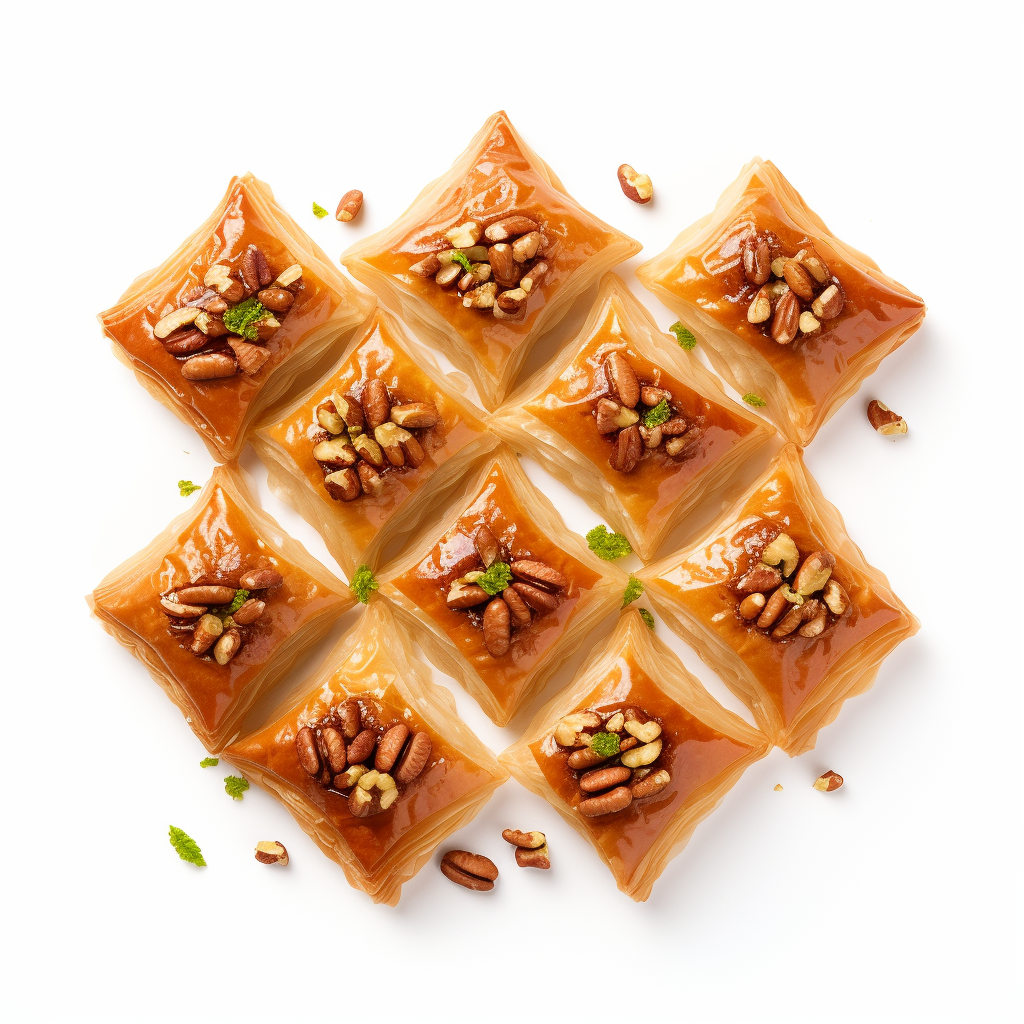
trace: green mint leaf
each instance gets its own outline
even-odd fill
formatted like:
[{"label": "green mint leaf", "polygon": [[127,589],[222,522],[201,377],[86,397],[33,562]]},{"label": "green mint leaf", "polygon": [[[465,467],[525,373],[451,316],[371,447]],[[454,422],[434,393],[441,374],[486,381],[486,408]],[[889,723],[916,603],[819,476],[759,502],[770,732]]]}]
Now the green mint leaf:
[{"label": "green mint leaf", "polygon": [[250,591],[244,588],[236,589],[234,599],[227,608],[225,614],[232,615],[242,606],[249,597]]},{"label": "green mint leaf", "polygon": [[742,396],[742,400],[746,403],[754,407],[766,407],[767,404],[765,400],[759,396],[753,393],[747,393]]},{"label": "green mint leaf", "polygon": [[200,768],[216,767],[219,763],[219,758],[215,757],[207,757],[200,761]]},{"label": "green mint leaf", "polygon": [[196,842],[181,829],[171,825],[169,829],[169,836],[170,842],[181,859],[194,865],[203,867],[207,866],[200,848]]},{"label": "green mint leaf", "polygon": [[355,572],[350,583],[350,588],[356,595],[360,602],[366,604],[371,593],[379,589],[379,584],[375,576],[368,566],[363,563]]},{"label": "green mint leaf", "polygon": [[655,621],[651,612],[645,608],[640,608],[638,611],[643,620],[650,630],[655,630]]},{"label": "green mint leaf", "polygon": [[472,272],[473,268],[470,261],[461,250],[457,249],[452,252],[451,260],[457,263],[467,272]]},{"label": "green mint leaf", "polygon": [[671,416],[671,411],[666,399],[662,399],[658,404],[643,414],[643,422],[646,427],[651,428],[659,426],[667,421]]},{"label": "green mint leaf", "polygon": [[625,608],[631,603],[639,599],[644,590],[643,584],[635,575],[630,574],[628,582],[624,592],[621,608]]},{"label": "green mint leaf", "polygon": [[225,327],[231,332],[252,341],[258,338],[257,322],[270,314],[268,310],[253,296],[243,300],[225,311],[222,318]]},{"label": "green mint leaf", "polygon": [[225,792],[235,800],[242,800],[244,792],[249,789],[249,782],[244,778],[233,776],[227,776],[224,780],[224,784]]},{"label": "green mint leaf", "polygon": [[600,756],[605,757],[614,757],[619,751],[620,742],[617,734],[605,732],[600,732],[593,735],[590,746],[593,751]]},{"label": "green mint leaf", "polygon": [[512,575],[508,563],[497,561],[492,564],[476,582],[486,593],[493,596],[502,592],[512,583]]},{"label": "green mint leaf", "polygon": [[328,215],[328,210],[324,208],[314,201],[312,202],[312,212],[318,219],[322,219]]},{"label": "green mint leaf", "polygon": [[685,350],[690,351],[696,346],[697,340],[691,331],[678,322],[670,326],[669,330],[676,335],[677,340],[680,346]]},{"label": "green mint leaf", "polygon": [[603,525],[598,525],[586,533],[586,540],[589,548],[602,559],[612,561],[632,553],[632,548],[626,537],[619,533],[611,532]]},{"label": "green mint leaf", "polygon": [[189,480],[179,480],[178,483],[179,494],[183,497],[187,497],[196,491],[201,489],[201,485],[196,484]]}]

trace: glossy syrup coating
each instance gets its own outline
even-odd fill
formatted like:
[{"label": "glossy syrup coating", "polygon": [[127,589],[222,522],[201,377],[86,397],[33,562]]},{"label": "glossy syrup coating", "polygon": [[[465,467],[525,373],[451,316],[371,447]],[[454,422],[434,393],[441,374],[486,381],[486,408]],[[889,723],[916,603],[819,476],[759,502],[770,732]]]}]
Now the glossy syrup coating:
[{"label": "glossy syrup coating", "polygon": [[[724,405],[713,403],[666,372],[626,335],[614,306],[609,306],[605,320],[568,366],[541,395],[526,404],[525,410],[552,428],[595,465],[633,520],[645,523],[654,531],[673,511],[696,477],[724,456],[740,440],[756,429],[755,424],[730,412]],[[603,366],[609,351],[622,351],[642,383],[670,390],[674,405],[692,426],[700,428],[700,436],[679,459],[669,456],[664,449],[646,451],[637,467],[627,474],[618,473],[608,462],[613,445],[597,431],[593,414],[595,402],[609,391]]]},{"label": "glossy syrup coating", "polygon": [[[661,726],[662,751],[652,769],[666,769],[672,777],[667,787],[653,797],[634,801],[622,811],[595,817],[579,816],[579,820],[606,858],[626,877],[633,875],[673,817],[700,788],[711,783],[737,761],[750,755],[753,748],[715,730],[670,699],[627,650],[576,710],[591,710],[603,715],[633,707],[643,719],[655,719]],[[571,751],[561,748],[549,734],[529,747],[548,784],[565,803],[575,810],[581,799],[578,774],[567,766]]]},{"label": "glossy syrup coating", "polygon": [[[661,276],[659,284],[679,298],[694,305],[756,350],[781,378],[796,404],[820,405],[830,397],[848,371],[875,348],[922,314],[924,306],[919,298],[898,287],[890,286],[882,273],[871,275],[846,260],[824,236],[812,235],[795,223],[762,179],[755,176],[728,221],[699,250],[686,254],[668,275]],[[778,237],[780,254],[794,256],[802,249],[813,248],[840,283],[846,300],[840,316],[825,322],[814,334],[800,335],[790,344],[782,345],[772,339],[766,324],[751,324],[747,318],[747,309],[758,290],[743,274],[742,255],[744,241],[755,232],[772,232]]]},{"label": "glossy syrup coating", "polygon": [[[129,294],[145,284],[141,297],[100,314],[105,330],[136,369],[157,381],[186,407],[195,426],[219,448],[237,449],[247,411],[271,378],[274,369],[299,348],[311,332],[332,318],[343,302],[342,296],[318,277],[311,261],[296,253],[275,234],[251,196],[249,178],[233,179],[217,222],[201,242],[179,254],[173,267],[151,282],[140,278]],[[157,322],[203,284],[205,274],[212,264],[224,264],[237,270],[250,243],[262,250],[275,277],[295,262],[303,265],[303,277],[287,314],[279,318],[281,325],[261,346],[269,352],[269,359],[256,375],[237,373],[230,377],[205,381],[185,379],[180,371],[184,361],[168,353],[153,332]]]},{"label": "glossy syrup coating", "polygon": [[[483,439],[486,429],[481,419],[474,415],[468,402],[457,401],[453,395],[441,389],[422,367],[423,360],[411,351],[397,320],[377,311],[367,325],[361,339],[330,375],[278,422],[259,431],[260,436],[279,448],[321,497],[327,514],[355,549],[364,550],[376,536],[429,482],[435,471],[468,446]],[[371,378],[386,384],[393,403],[430,402],[439,412],[438,425],[415,433],[427,456],[419,467],[406,466],[388,471],[381,495],[363,495],[353,502],[334,502],[323,489],[324,472],[313,457],[313,438],[322,430],[316,419],[316,409],[336,392],[359,399]]]},{"label": "glossy syrup coating", "polygon": [[[435,621],[503,705],[514,706],[528,681],[527,677],[563,634],[584,594],[600,580],[600,575],[560,548],[538,528],[496,465],[488,475],[480,492],[420,563],[392,581],[399,590]],[[481,563],[472,536],[485,523],[511,559],[536,559],[562,574],[568,581],[555,611],[535,614],[530,623],[513,631],[509,651],[499,659],[492,656],[485,647],[480,621],[483,607],[471,611],[449,609],[446,599],[451,583]]]}]

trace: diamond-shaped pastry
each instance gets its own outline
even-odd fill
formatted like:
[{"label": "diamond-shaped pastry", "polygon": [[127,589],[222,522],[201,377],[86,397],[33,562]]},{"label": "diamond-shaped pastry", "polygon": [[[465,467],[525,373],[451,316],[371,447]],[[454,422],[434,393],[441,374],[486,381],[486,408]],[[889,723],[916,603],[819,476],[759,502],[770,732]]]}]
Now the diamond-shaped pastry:
[{"label": "diamond-shaped pastry", "polygon": [[473,819],[508,774],[458,716],[451,692],[432,683],[429,669],[415,659],[386,602],[375,596],[359,622],[334,650],[297,699],[263,728],[232,744],[223,754],[248,777],[280,799],[323,852],[341,865],[350,884],[379,903],[398,904],[403,884],[417,873],[441,842]]},{"label": "diamond-shaped pastry", "polygon": [[327,256],[275,201],[269,186],[248,174],[233,179],[216,211],[161,265],[137,278],[115,306],[98,316],[105,332],[112,341],[115,355],[135,372],[137,379],[153,396],[198,432],[215,460],[224,462],[236,457],[264,409],[286,397],[295,383],[315,372],[336,341],[365,317],[375,302],[338,272]]},{"label": "diamond-shaped pastry", "polygon": [[814,747],[818,730],[833,721],[845,700],[870,688],[885,656],[920,627],[918,621],[892,592],[885,576],[869,564],[848,535],[839,512],[825,498],[804,465],[799,447],[787,444],[770,467],[697,544],[639,572],[654,607],[751,710],[761,730],[793,757]]},{"label": "diamond-shaped pastry", "polygon": [[381,590],[396,606],[399,618],[434,664],[458,680],[496,724],[504,725],[539,693],[553,672],[579,647],[588,632],[619,604],[627,579],[619,569],[594,557],[580,537],[567,529],[549,499],[531,485],[513,453],[503,446],[465,483],[439,520],[424,528],[399,558],[380,572]]},{"label": "diamond-shaped pastry", "polygon": [[717,379],[671,338],[663,333],[616,275],[606,275],[588,320],[561,359],[537,372],[497,412],[493,427],[515,447],[538,459],[558,480],[579,493],[628,539],[641,558],[649,559],[669,532],[707,495],[727,482],[743,462],[762,446],[775,431],[725,395]]},{"label": "diamond-shaped pastry", "polygon": [[667,864],[688,841],[697,825],[717,807],[748,766],[766,755],[771,745],[765,736],[719,705],[633,610],[623,615],[613,635],[581,668],[570,685],[539,712],[521,739],[498,759],[526,787],[549,801],[564,819],[591,844],[610,869],[618,888],[637,901],[646,900]]},{"label": "diamond-shaped pastry", "polygon": [[405,214],[389,227],[353,245],[341,257],[346,268],[400,314],[405,322],[470,375],[486,408],[492,409],[503,399],[534,343],[563,316],[572,300],[609,269],[640,250],[640,245],[590,214],[571,198],[548,165],[527,147],[502,111],[489,118],[448,172],[425,188]]},{"label": "diamond-shaped pastry", "polygon": [[475,460],[493,448],[498,439],[487,430],[483,415],[464,397],[465,377],[442,372],[429,352],[414,342],[396,319],[380,310],[374,312],[329,373],[275,422],[259,429],[252,442],[268,467],[271,490],[291,505],[321,533],[329,550],[350,577],[361,562],[374,566],[388,542],[414,531],[425,515],[432,514]]},{"label": "diamond-shaped pastry", "polygon": [[683,324],[697,334],[715,370],[742,395],[749,395],[788,438],[804,445],[889,354],[918,330],[926,312],[923,300],[882,272],[871,259],[836,238],[773,164],[755,157],[720,198],[713,212],[682,232],[664,252],[636,270],[639,280],[680,316]]},{"label": "diamond-shaped pastry", "polygon": [[147,547],[104,578],[87,600],[103,627],[138,658],[185,716],[194,732],[209,750],[217,751],[237,735],[241,723],[258,698],[283,678],[296,662],[355,601],[350,591],[259,508],[239,470],[233,464],[217,467],[195,502]]}]

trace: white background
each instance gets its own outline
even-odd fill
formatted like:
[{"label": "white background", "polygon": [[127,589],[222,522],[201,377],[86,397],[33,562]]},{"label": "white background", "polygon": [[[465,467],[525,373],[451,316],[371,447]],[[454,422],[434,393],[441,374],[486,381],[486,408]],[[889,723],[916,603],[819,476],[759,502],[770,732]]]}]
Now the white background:
[{"label": "white background", "polygon": [[[1020,693],[1019,617],[1020,213],[1019,21],[1008,5],[742,5],[139,4],[5,5],[3,210],[5,602],[2,1011],[8,1020],[382,1020],[1004,1021],[1019,1013]],[[831,228],[928,301],[923,327],[824,428],[806,453],[808,464],[857,541],[924,625],[885,662],[874,690],[850,703],[809,754],[794,761],[777,751],[751,769],[663,875],[646,906],[620,895],[595,855],[544,803],[509,782],[455,842],[494,857],[503,874],[486,897],[451,886],[431,863],[406,887],[399,908],[373,907],[306,838],[278,803],[257,789],[233,803],[178,713],[139,665],[88,617],[83,595],[185,507],[174,482],[208,479],[211,461],[198,439],[145,393],[111,354],[94,319],[142,271],[160,262],[216,205],[231,174],[252,169],[331,255],[391,221],[459,153],[487,115],[501,107],[585,206],[643,242],[644,253],[619,269],[664,327],[676,319],[640,289],[631,271],[707,210],[754,153],[774,160]],[[547,874],[517,870],[499,832],[508,825],[547,830],[555,867]],[[316,534],[270,495],[251,448],[244,457],[267,508],[316,555],[333,566]],[[862,409],[876,395],[906,417],[911,434],[894,445],[871,432]],[[656,202],[639,209],[619,194],[614,168],[625,160],[654,179]],[[351,226],[310,216],[313,199],[330,209],[353,186],[367,194],[363,215]],[[177,860],[166,838],[172,821],[199,840],[210,867],[201,871]],[[582,533],[597,517],[534,467],[530,471]],[[497,752],[512,742],[455,686],[460,713]],[[261,838],[280,838],[293,854],[286,870],[258,866],[251,848]],[[732,709],[740,706],[674,637],[685,663]],[[827,797],[810,788],[826,767],[845,775],[846,787]]]}]

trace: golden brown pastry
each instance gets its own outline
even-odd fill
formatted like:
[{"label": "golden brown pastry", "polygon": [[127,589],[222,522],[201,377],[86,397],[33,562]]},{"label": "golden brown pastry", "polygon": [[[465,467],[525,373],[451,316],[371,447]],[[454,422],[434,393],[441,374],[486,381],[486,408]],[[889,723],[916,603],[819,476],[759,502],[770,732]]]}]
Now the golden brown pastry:
[{"label": "golden brown pastry", "polygon": [[268,467],[271,490],[292,506],[321,533],[329,550],[350,577],[360,563],[374,565],[389,541],[412,532],[447,499],[452,488],[475,461],[497,444],[497,438],[487,431],[484,417],[463,395],[464,379],[442,373],[429,351],[416,344],[396,319],[381,310],[375,311],[328,374],[273,423],[259,429],[252,442]]},{"label": "golden brown pastry", "polygon": [[355,601],[350,591],[258,507],[240,470],[233,464],[217,467],[191,508],[172,522],[150,545],[105,577],[87,601],[104,628],[143,662],[209,750],[215,752],[235,737],[242,719],[258,698],[283,678],[296,662]]},{"label": "golden brown pastry", "polygon": [[537,695],[550,675],[577,649],[590,629],[618,605],[627,580],[620,570],[596,558],[578,536],[567,530],[550,501],[530,484],[513,453],[502,445],[463,485],[441,518],[423,529],[398,558],[380,573],[381,591],[396,606],[398,619],[437,667],[457,679],[497,725],[504,725]]},{"label": "golden brown pastry", "polygon": [[275,201],[269,186],[249,174],[232,179],[219,207],[163,264],[137,278],[115,306],[98,316],[116,356],[134,371],[139,382],[178,417],[198,431],[214,459],[223,462],[238,456],[253,424],[270,406],[286,398],[293,386],[315,373],[335,342],[365,317],[376,301],[352,285],[332,265],[327,256]]},{"label": "golden brown pastry", "polygon": [[432,683],[428,669],[414,658],[405,637],[384,600],[375,596],[356,627],[344,638],[302,692],[264,728],[232,744],[223,754],[247,776],[279,798],[323,852],[341,865],[350,884],[368,894],[376,903],[398,904],[403,883],[415,875],[443,840],[473,819],[508,774],[460,719],[449,691]]},{"label": "golden brown pastry", "polygon": [[705,495],[728,481],[740,465],[763,445],[774,432],[765,422],[726,397],[717,379],[657,326],[616,275],[605,276],[588,320],[561,359],[537,372],[497,412],[493,427],[515,447],[539,460],[557,479],[581,495],[627,538],[641,558],[649,559],[667,535]]},{"label": "golden brown pastry", "polygon": [[594,848],[611,871],[619,889],[637,901],[646,900],[669,861],[685,846],[697,825],[714,810],[749,765],[766,755],[771,745],[763,735],[717,703],[646,624],[636,610],[625,612],[610,639],[580,668],[572,683],[537,714],[523,737],[498,759],[522,785],[546,799]]},{"label": "golden brown pastry", "polygon": [[655,608],[752,711],[760,728],[792,757],[814,748],[818,730],[833,721],[845,700],[869,689],[883,660],[898,644],[916,632],[920,623],[891,591],[885,575],[868,564],[847,533],[840,514],[825,498],[804,466],[799,447],[787,444],[763,476],[723,516],[692,549],[676,553],[638,573]]},{"label": "golden brown pastry", "polygon": [[522,140],[503,111],[492,115],[446,174],[427,186],[402,217],[388,228],[353,245],[341,258],[352,275],[376,292],[413,329],[469,374],[486,409],[493,409],[503,399],[535,341],[561,318],[572,301],[611,267],[639,251],[642,246],[585,211],[566,192],[555,174]]},{"label": "golden brown pastry", "polygon": [[636,276],[699,337],[715,370],[742,395],[750,395],[754,404],[764,402],[764,412],[788,438],[804,445],[887,356],[911,336],[922,323],[926,307],[920,298],[882,272],[871,259],[837,239],[773,164],[755,157],[720,198],[714,211],[680,234],[667,250],[639,268]]}]

